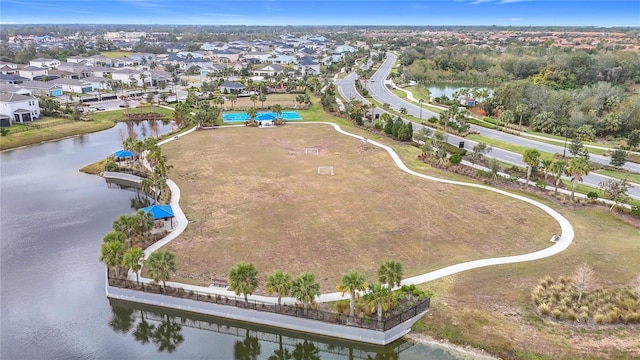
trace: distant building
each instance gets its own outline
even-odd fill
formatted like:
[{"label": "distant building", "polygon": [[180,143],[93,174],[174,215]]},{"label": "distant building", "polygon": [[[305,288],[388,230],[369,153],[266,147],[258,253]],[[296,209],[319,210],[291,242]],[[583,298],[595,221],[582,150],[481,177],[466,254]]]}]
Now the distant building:
[{"label": "distant building", "polygon": [[13,93],[4,93],[0,95],[0,127],[10,126],[17,122],[22,123],[35,120],[41,117],[38,99],[31,95],[25,95]]}]

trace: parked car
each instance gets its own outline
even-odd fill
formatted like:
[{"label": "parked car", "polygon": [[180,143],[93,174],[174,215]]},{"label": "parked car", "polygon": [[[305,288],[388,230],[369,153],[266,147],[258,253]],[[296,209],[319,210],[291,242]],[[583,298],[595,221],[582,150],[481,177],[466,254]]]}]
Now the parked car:
[{"label": "parked car", "polygon": [[120,104],[119,107],[122,108],[127,108],[128,107],[127,104]]},{"label": "parked car", "polygon": [[100,111],[104,111],[106,109],[103,107],[99,106],[95,108],[97,109],[96,110]]}]

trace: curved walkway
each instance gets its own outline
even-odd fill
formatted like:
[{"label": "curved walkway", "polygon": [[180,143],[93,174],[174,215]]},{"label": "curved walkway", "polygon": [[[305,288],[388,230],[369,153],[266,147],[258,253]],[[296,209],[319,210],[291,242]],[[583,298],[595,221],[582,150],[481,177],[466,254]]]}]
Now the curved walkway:
[{"label": "curved walkway", "polygon": [[[464,262],[427,273],[402,280],[401,285],[420,284],[460,272],[482,267],[537,260],[557,254],[568,248],[574,238],[574,231],[568,220],[552,208],[534,200],[499,189],[479,184],[437,178],[416,172],[408,168],[402,161],[396,152],[390,147],[359,135],[349,133],[336,124],[328,122],[307,122],[298,124],[321,124],[333,126],[337,132],[369,143],[385,150],[400,169],[407,173],[427,180],[482,189],[494,192],[526,202],[541,209],[555,219],[561,227],[561,234],[554,245],[538,251],[526,254],[492,258]],[[179,205],[180,195],[180,190],[172,180],[167,181],[172,193],[171,205],[178,222],[177,228],[167,236],[145,249],[145,258],[155,251],[180,235],[186,228],[188,221]],[[235,293],[226,289],[196,286],[168,281],[169,286],[178,287],[199,292],[234,297]],[[349,297],[339,292],[322,294],[316,298],[316,302],[329,302]],[[252,300],[260,302],[275,303],[278,298],[254,295],[248,297]],[[296,303],[294,298],[282,298],[283,303]],[[151,283],[151,279],[140,277],[140,282]],[[135,280],[134,273],[129,273],[130,279]],[[172,141],[174,137],[163,142]]]}]

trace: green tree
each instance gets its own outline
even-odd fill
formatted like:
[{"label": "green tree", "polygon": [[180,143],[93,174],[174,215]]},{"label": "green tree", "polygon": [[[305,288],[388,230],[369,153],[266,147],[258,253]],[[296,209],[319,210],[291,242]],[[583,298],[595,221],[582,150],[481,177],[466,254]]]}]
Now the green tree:
[{"label": "green tree", "polygon": [[254,104],[253,107],[256,107],[257,99],[258,101],[258,96],[256,94],[252,94],[251,96],[250,94],[250,99],[253,103]]},{"label": "green tree", "polygon": [[112,241],[108,242],[104,242],[101,246],[101,254],[99,259],[102,263],[103,261],[107,267],[114,270],[116,278],[120,277],[119,276],[119,268],[123,258],[125,252],[126,246],[124,243],[117,241]]},{"label": "green tree", "polygon": [[337,287],[338,291],[342,292],[343,294],[347,292],[350,294],[350,312],[349,316],[354,317],[356,295],[357,295],[356,291],[364,291],[366,287],[364,275],[358,273],[354,271],[351,272],[343,275],[340,283]]},{"label": "green tree", "polygon": [[237,100],[237,95],[235,94],[228,94],[230,95],[226,95],[227,99],[231,102],[232,108],[233,111],[234,107],[234,106]]},{"label": "green tree", "polygon": [[239,262],[234,267],[230,269],[229,276],[229,289],[235,291],[236,295],[244,295],[245,303],[248,304],[248,295],[251,295],[258,287],[257,271],[252,263]]},{"label": "green tree", "polygon": [[269,294],[276,293],[278,294],[277,304],[281,306],[281,300],[282,296],[288,296],[290,293],[292,285],[292,280],[290,275],[279,270],[277,270],[269,276],[265,285],[266,289]]},{"label": "green tree", "polygon": [[386,122],[384,128],[384,133],[388,135],[392,135],[393,134],[393,130],[394,122],[392,118],[390,117],[389,117]]},{"label": "green tree", "polygon": [[368,292],[365,296],[365,300],[367,300],[369,304],[375,306],[378,320],[378,322],[382,322],[383,315],[383,311],[386,311],[389,307],[390,303],[393,299],[393,294],[390,288],[380,283],[376,283],[374,284],[369,284],[368,288]]},{"label": "green tree", "polygon": [[313,303],[315,299],[320,293],[320,284],[315,281],[315,275],[311,273],[305,272],[293,280],[292,285],[292,296],[302,303],[305,310],[306,310],[309,304]]},{"label": "green tree", "polygon": [[141,248],[135,247],[131,248],[125,252],[122,261],[122,266],[133,271],[136,275],[136,281],[139,285],[139,276],[138,272],[142,267],[142,261],[144,256],[144,252]]},{"label": "green tree", "polygon": [[540,159],[541,154],[538,150],[534,149],[525,149],[522,156],[524,162],[527,166],[527,185],[529,185],[530,178],[533,168],[538,166]]},{"label": "green tree", "polygon": [[519,128],[522,129],[522,126],[523,118],[529,111],[529,107],[527,104],[521,103],[516,106],[515,113],[518,116],[519,120]]},{"label": "green tree", "polygon": [[548,174],[554,161],[550,159],[543,159],[540,161],[540,165],[543,171],[544,175],[544,179],[546,182]]},{"label": "green tree", "polygon": [[617,205],[625,202],[628,198],[628,192],[630,185],[626,179],[621,180],[619,179],[610,179],[600,183],[599,187],[604,193],[606,198],[614,202],[610,208],[610,212]]},{"label": "green tree", "polygon": [[107,233],[103,239],[104,244],[105,243],[110,242],[117,242],[126,243],[127,237],[127,236],[124,232],[114,230]]},{"label": "green tree", "polygon": [[590,171],[590,164],[589,160],[580,156],[572,158],[569,162],[566,170],[566,174],[571,177],[572,185],[572,190],[571,194],[572,200],[575,198],[575,190],[577,186],[577,183],[583,181],[583,176],[587,175]]},{"label": "green tree", "polygon": [[568,166],[567,162],[563,161],[556,161],[552,164],[551,169],[551,170],[555,175],[555,188],[554,192],[557,194],[559,183],[560,185],[562,175],[565,174],[567,166]]},{"label": "green tree", "polygon": [[610,165],[615,166],[613,167],[619,168],[623,166],[627,161],[627,156],[628,156],[627,152],[621,149],[616,149],[611,155]]},{"label": "green tree", "polygon": [[271,107],[272,109],[272,111],[276,114],[276,118],[279,119],[281,117],[283,110],[282,106],[279,104],[275,104]]},{"label": "green tree", "polygon": [[481,142],[480,142],[472,148],[473,152],[471,155],[471,162],[474,164],[479,161],[480,161],[484,158],[486,154],[490,153],[493,150],[490,146],[485,143]]},{"label": "green tree", "polygon": [[166,281],[169,281],[172,273],[176,271],[175,255],[169,251],[154,251],[144,263],[147,268],[149,274],[155,283],[162,281],[164,290],[166,287]]},{"label": "green tree", "polygon": [[640,144],[640,129],[634,129],[628,136],[627,143],[631,148],[635,148],[639,146]]},{"label": "green tree", "polygon": [[261,108],[264,109],[264,103],[267,99],[267,95],[263,93],[259,95],[258,99],[261,103]]},{"label": "green tree", "polygon": [[398,138],[398,137],[400,130],[404,125],[404,123],[402,119],[398,116],[394,122],[392,129],[392,134],[394,138]]},{"label": "green tree", "polygon": [[378,280],[382,283],[387,285],[391,289],[397,286],[399,286],[403,276],[403,267],[401,263],[397,261],[391,260],[385,260],[380,266],[377,272]]},{"label": "green tree", "polygon": [[515,115],[513,111],[511,110],[505,110],[501,115],[500,120],[502,120],[504,124],[505,128],[506,127],[508,123],[513,123],[515,120]]}]

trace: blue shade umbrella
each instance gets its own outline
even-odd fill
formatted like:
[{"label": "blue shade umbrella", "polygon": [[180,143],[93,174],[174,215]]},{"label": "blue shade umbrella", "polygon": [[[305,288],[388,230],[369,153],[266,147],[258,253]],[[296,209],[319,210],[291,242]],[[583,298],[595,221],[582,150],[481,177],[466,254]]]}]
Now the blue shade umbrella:
[{"label": "blue shade umbrella", "polygon": [[133,157],[133,155],[131,151],[121,149],[115,152],[114,155],[117,158],[122,158]]},{"label": "blue shade umbrella", "polygon": [[275,118],[276,117],[272,114],[268,113],[263,113],[265,114],[261,114],[256,117],[256,120],[262,121],[269,120],[274,120]]},{"label": "blue shade umbrella", "polygon": [[173,220],[174,214],[172,209],[170,205],[152,205],[144,208],[138,209],[152,215],[153,220],[164,219],[171,218],[171,228],[173,228]]},{"label": "blue shade umbrella", "polygon": [[143,208],[139,209],[147,213],[151,213],[152,217],[154,220],[167,218],[174,217],[174,214],[170,205],[153,205]]}]

